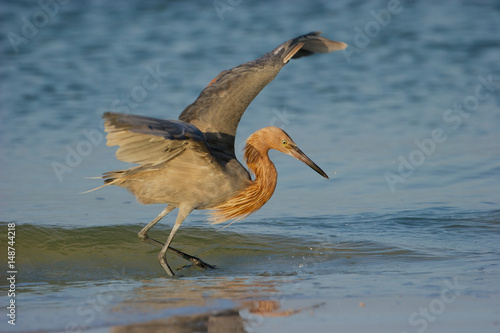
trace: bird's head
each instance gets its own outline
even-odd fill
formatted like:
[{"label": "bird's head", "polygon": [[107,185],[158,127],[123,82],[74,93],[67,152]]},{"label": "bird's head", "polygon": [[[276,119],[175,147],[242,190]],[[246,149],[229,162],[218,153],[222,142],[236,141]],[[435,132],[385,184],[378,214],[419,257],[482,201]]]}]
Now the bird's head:
[{"label": "bird's head", "polygon": [[260,140],[263,145],[262,149],[274,149],[291,156],[301,161],[310,167],[325,178],[329,179],[326,173],[318,166],[308,157],[303,153],[291,138],[285,131],[277,127],[266,127],[253,134],[259,133],[261,135],[258,135]]}]

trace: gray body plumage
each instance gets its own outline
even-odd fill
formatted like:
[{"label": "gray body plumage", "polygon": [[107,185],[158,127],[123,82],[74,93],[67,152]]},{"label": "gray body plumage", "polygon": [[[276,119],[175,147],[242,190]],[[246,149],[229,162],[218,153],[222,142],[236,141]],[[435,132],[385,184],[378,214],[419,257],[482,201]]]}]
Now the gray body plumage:
[{"label": "gray body plumage", "polygon": [[233,167],[233,163],[220,163],[211,152],[203,133],[193,125],[177,120],[163,120],[133,115],[110,113],[105,114],[108,145],[121,145],[116,154],[118,159],[128,162],[142,164],[127,170],[113,171],[105,174],[107,184],[117,185],[126,188],[134,194],[140,202],[145,204],[164,203],[178,207],[182,203],[188,205],[194,209],[204,209],[212,207],[237,191],[250,179],[248,172],[234,159],[237,163],[237,167]]}]

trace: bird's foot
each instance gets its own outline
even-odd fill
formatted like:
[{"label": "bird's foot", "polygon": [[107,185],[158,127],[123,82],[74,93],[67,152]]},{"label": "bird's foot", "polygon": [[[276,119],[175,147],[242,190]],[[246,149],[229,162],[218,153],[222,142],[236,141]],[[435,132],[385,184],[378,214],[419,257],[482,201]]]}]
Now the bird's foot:
[{"label": "bird's foot", "polygon": [[192,264],[188,265],[181,266],[178,270],[189,267],[194,266],[199,267],[205,269],[216,269],[218,268],[214,265],[211,265],[207,263],[196,257],[192,257],[188,260],[190,260]]},{"label": "bird's foot", "polygon": [[216,269],[216,266],[212,265],[209,264],[204,262],[200,259],[196,257],[193,257],[191,260],[192,264],[198,267],[206,269]]}]

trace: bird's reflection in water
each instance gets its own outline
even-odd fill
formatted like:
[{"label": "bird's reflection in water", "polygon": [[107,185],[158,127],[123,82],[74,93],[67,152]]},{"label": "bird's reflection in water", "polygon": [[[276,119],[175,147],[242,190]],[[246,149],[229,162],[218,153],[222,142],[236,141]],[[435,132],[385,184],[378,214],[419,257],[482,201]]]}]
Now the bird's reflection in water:
[{"label": "bird's reflection in water", "polygon": [[[210,333],[226,333],[231,332],[240,333],[249,332],[245,327],[260,326],[264,317],[286,317],[291,316],[306,310],[311,310],[324,304],[323,303],[298,309],[290,309],[282,310],[279,301],[267,300],[258,300],[260,301],[248,302],[240,308],[236,308],[194,315],[182,316],[175,316],[164,319],[160,319],[147,322],[114,327],[110,332],[117,333],[154,333],[158,332],[197,333],[205,332]],[[245,305],[250,306],[248,310],[254,317],[250,319],[240,313],[245,311]],[[255,316],[260,316],[262,320],[255,320]]]},{"label": "bird's reflection in water", "polygon": [[[258,282],[250,282],[243,278],[229,280],[222,278],[210,280],[178,280],[174,289],[169,289],[173,284],[164,281],[146,285],[137,292],[137,299],[126,301],[119,308],[129,310],[146,312],[167,310],[166,318],[114,327],[109,331],[114,333],[169,332],[179,332],[184,333],[205,332],[209,333],[246,332],[252,331],[251,327],[260,327],[265,317],[288,317],[306,310],[313,310],[323,304],[312,305],[308,304],[303,307],[282,309],[282,302],[275,299],[280,298],[280,293],[276,285],[278,281],[263,280]],[[171,315],[167,313],[169,309],[178,314],[182,308],[186,309],[185,313],[198,313],[189,315]],[[218,305],[215,309],[209,305],[228,299],[227,308]]]}]

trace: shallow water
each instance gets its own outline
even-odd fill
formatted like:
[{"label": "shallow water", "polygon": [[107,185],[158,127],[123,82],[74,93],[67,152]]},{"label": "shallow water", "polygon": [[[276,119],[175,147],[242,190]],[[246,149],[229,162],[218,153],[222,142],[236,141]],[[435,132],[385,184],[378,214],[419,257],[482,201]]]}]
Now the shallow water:
[{"label": "shallow water", "polygon": [[[0,69],[2,100],[0,107],[0,210],[0,256],[7,259],[8,223],[16,224],[16,297],[8,297],[7,269],[0,270],[3,309],[11,299],[16,299],[16,326],[9,325],[5,313],[0,322],[0,332],[77,332],[114,332],[164,330],[274,332],[332,331],[353,332],[496,332],[500,326],[499,277],[500,233],[500,181],[499,43],[500,7],[496,2],[402,2],[391,17],[381,15],[390,2],[288,2],[284,1],[160,2],[70,2],[54,7],[45,25],[39,2],[4,1],[1,5]],[[108,188],[81,195],[101,182],[87,178],[125,166],[105,144],[100,115],[108,110],[174,119],[220,71],[255,58],[290,38],[314,30],[323,30],[324,36],[350,44],[348,51],[291,61],[250,106],[239,125],[236,150],[242,149],[244,139],[257,129],[271,125],[282,127],[331,178],[327,181],[299,162],[271,151],[279,173],[278,187],[272,199],[258,213],[225,229],[207,224],[204,211],[192,213],[178,232],[173,245],[218,267],[209,271],[184,266],[184,261],[168,256],[178,276],[167,280],[156,260],[158,249],[138,241],[137,232],[164,208],[159,205],[143,206],[121,188]],[[145,77],[151,70],[162,73],[158,86],[131,103],[127,96],[139,91]],[[166,239],[173,221],[170,215],[150,232],[158,239]],[[17,47],[10,32],[25,38]],[[40,26],[31,31],[23,17]]]}]

